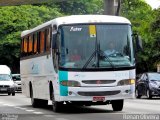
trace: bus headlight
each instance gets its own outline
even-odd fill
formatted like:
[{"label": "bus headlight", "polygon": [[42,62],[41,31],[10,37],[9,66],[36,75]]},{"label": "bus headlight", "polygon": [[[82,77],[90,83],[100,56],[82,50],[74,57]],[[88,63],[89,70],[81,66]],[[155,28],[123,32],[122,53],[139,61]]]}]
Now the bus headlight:
[{"label": "bus headlight", "polygon": [[64,86],[75,87],[80,87],[81,86],[79,82],[78,81],[74,81],[71,80],[67,81],[61,81],[60,84]]},{"label": "bus headlight", "polygon": [[128,79],[124,80],[120,80],[117,85],[117,86],[130,85],[135,84],[135,80],[133,79]]}]

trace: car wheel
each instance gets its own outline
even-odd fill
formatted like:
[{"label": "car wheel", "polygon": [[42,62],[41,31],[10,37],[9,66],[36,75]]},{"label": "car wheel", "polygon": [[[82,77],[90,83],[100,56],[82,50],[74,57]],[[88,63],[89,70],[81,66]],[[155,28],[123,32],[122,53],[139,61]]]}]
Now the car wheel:
[{"label": "car wheel", "polygon": [[150,99],[152,98],[151,92],[148,88],[146,94],[147,94],[147,98]]},{"label": "car wheel", "polygon": [[123,104],[124,100],[114,100],[110,103],[112,104],[113,111],[122,111],[123,107]]},{"label": "car wheel", "polygon": [[11,95],[10,91],[8,94],[9,95]]},{"label": "car wheel", "polygon": [[135,91],[135,97],[137,98],[141,98],[142,95],[139,95],[139,93],[137,89]]}]

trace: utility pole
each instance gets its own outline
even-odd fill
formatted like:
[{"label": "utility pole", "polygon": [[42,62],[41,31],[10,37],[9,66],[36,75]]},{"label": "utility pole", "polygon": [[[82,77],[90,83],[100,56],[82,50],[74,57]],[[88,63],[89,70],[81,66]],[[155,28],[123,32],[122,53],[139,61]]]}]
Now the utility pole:
[{"label": "utility pole", "polygon": [[115,0],[104,0],[104,14],[107,15],[115,15],[114,1]]},{"label": "utility pole", "polygon": [[104,14],[107,15],[117,15],[118,16],[120,12],[121,0],[104,0]]}]

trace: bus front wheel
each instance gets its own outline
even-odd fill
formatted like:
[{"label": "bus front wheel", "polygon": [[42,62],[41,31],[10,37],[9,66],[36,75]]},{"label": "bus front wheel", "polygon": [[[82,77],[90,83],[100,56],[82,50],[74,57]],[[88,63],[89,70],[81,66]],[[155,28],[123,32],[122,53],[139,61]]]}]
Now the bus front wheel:
[{"label": "bus front wheel", "polygon": [[113,111],[122,111],[123,107],[123,104],[124,100],[114,100],[110,103],[112,104]]},{"label": "bus front wheel", "polygon": [[63,106],[61,105],[63,105],[62,102],[55,101],[55,98],[53,94],[52,96],[52,103],[53,111],[56,112],[60,112],[60,110],[61,110]]}]

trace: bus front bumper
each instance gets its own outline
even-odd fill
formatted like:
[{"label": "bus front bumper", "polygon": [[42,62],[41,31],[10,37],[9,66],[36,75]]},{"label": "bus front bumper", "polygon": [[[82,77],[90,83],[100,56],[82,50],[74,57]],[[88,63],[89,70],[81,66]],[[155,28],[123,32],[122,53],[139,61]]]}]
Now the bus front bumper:
[{"label": "bus front bumper", "polygon": [[68,95],[66,96],[64,96],[56,95],[55,99],[57,100],[55,101],[94,101],[96,97],[101,99],[102,97],[103,99],[103,101],[116,100],[123,99],[134,98],[135,94],[135,86],[133,85],[126,85],[128,86],[124,86],[108,87],[69,87],[67,93],[68,91]]}]

